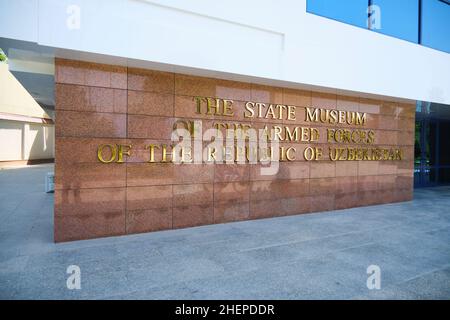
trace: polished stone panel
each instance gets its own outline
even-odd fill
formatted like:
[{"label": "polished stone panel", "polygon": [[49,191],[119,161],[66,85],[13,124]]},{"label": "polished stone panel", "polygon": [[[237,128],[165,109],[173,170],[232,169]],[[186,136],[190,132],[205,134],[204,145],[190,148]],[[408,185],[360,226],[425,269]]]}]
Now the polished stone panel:
[{"label": "polished stone panel", "polygon": [[83,67],[83,63],[79,61],[75,61],[60,59],[55,59],[55,65],[57,65],[55,72],[55,81],[58,83],[63,83],[85,85],[85,71]]},{"label": "polished stone panel", "polygon": [[[104,144],[120,144],[125,145],[131,140],[125,139],[97,138],[75,137],[57,137],[58,143],[55,147],[55,156],[58,162],[57,169],[63,168],[67,165],[72,164],[86,163],[99,164],[97,153],[98,146]],[[105,148],[103,151],[103,157],[106,159],[110,159],[112,155],[111,149]]]},{"label": "polished stone panel", "polygon": [[253,168],[253,165],[245,164],[240,165],[238,164],[217,164],[214,168],[214,181],[218,183],[222,182],[241,181],[249,181],[250,177],[250,169]]},{"label": "polished stone panel", "polygon": [[112,166],[106,166],[103,164],[97,162],[93,163],[61,163],[57,160],[55,164],[55,190],[70,189],[99,188],[120,187],[125,187],[127,181],[126,168],[125,164]]},{"label": "polished stone panel", "polygon": [[303,179],[301,180],[285,180],[263,181],[259,181],[251,182],[251,191],[250,197],[252,201],[272,200],[277,200],[287,198],[293,198],[305,196],[309,194],[309,179]]},{"label": "polished stone panel", "polygon": [[212,224],[214,221],[214,207],[212,202],[208,204],[196,205],[182,206],[173,208],[173,228],[179,228],[190,227],[208,224]]},{"label": "polished stone panel", "polygon": [[178,228],[213,223],[214,219],[213,210],[214,210],[213,203],[214,197],[213,184],[190,184],[186,185],[173,185],[173,227]]},{"label": "polished stone panel", "polygon": [[171,135],[174,121],[173,118],[150,116],[144,115],[140,115],[128,114],[128,138],[140,138],[155,139],[166,140],[171,138]]},{"label": "polished stone panel", "polygon": [[55,215],[82,215],[89,212],[94,214],[104,214],[125,213],[125,188],[102,188],[100,189],[64,189],[57,193],[55,197]]},{"label": "polished stone panel", "polygon": [[336,178],[318,178],[316,179],[310,179],[309,186],[311,195],[332,194],[336,193]]},{"label": "polished stone panel", "polygon": [[[411,200],[413,187],[414,129],[415,108],[413,104],[343,95],[330,92],[317,92],[164,72],[60,59],[56,59],[55,84],[56,113],[55,220],[55,241],[64,241],[196,226],[207,224],[292,215]],[[190,130],[193,121],[201,121],[202,129],[197,128],[194,138],[197,142],[206,132],[217,134],[217,128],[226,138],[226,129],[244,126],[257,130],[278,128],[281,140],[278,146],[285,149],[294,148],[292,161],[283,161],[272,167],[274,171],[268,171],[268,164],[182,163],[172,164],[171,137],[174,126]],[[330,147],[355,148],[403,148],[402,161],[330,161]],[[308,122],[306,116],[307,107],[353,112],[366,113],[366,125],[321,122]],[[337,144],[327,136],[327,130],[373,130],[375,137],[374,144],[366,145],[348,141]],[[291,128],[317,129],[321,132],[319,139],[289,137],[285,127]],[[279,105],[295,107],[295,118],[288,119],[286,110],[280,115],[268,115],[264,113],[271,106],[276,109]],[[247,101],[262,104],[263,117],[244,117]],[[311,148],[322,151],[319,160],[306,161],[303,154]],[[232,99],[233,117],[223,112],[224,101],[219,99]],[[165,144],[169,149],[165,156],[160,148],[154,149],[152,160],[149,145]],[[109,145],[101,151],[102,157],[111,163],[101,163],[97,155],[101,145]],[[125,153],[119,162],[118,148],[124,148]],[[208,102],[213,107],[217,104],[208,115]],[[201,146],[206,147],[210,143],[204,141]],[[200,114],[196,108],[200,100]]]},{"label": "polished stone panel", "polygon": [[270,200],[255,200],[250,202],[250,212],[249,217],[252,219],[257,219],[273,217],[280,216],[284,216],[283,208],[281,205],[281,200],[277,199]]},{"label": "polished stone panel", "polygon": [[236,221],[248,220],[250,217],[250,211],[249,202],[242,202],[242,203],[231,200],[229,201],[214,201],[214,223],[222,223]]},{"label": "polished stone panel", "polygon": [[146,163],[126,163],[126,182],[127,186],[139,186],[162,185],[170,185],[174,183],[174,166],[167,164],[162,163],[154,164],[150,165]]},{"label": "polished stone panel", "polygon": [[214,201],[225,202],[223,201],[245,202],[249,202],[250,198],[250,190],[251,186],[250,182],[230,182],[226,183],[214,183]]},{"label": "polished stone panel", "polygon": [[133,91],[131,89],[128,93],[128,114],[140,115],[163,116],[169,117],[173,116],[174,102],[174,96],[170,94],[164,94],[149,92],[137,91]]},{"label": "polished stone panel", "polygon": [[314,212],[323,211],[329,211],[334,209],[335,207],[335,195],[333,194],[324,194],[322,195],[312,195],[310,198],[311,203],[310,206],[310,211]]},{"label": "polished stone panel", "polygon": [[316,161],[318,162],[313,162],[311,163],[310,172],[310,178],[331,178],[336,176],[336,164],[335,162],[327,161]]},{"label": "polished stone panel", "polygon": [[128,89],[133,90],[155,92],[160,93],[173,94],[174,90],[174,75],[170,73],[149,70],[129,68],[128,71]]},{"label": "polished stone panel", "polygon": [[63,137],[93,137],[100,138],[98,137],[113,138],[125,138],[127,129],[126,114],[109,113],[87,112],[63,111],[62,110],[57,113],[57,117],[58,124],[55,128],[55,135]]},{"label": "polished stone panel", "polygon": [[198,96],[227,99],[232,99],[242,101],[247,101],[251,99],[251,85],[246,83],[217,79],[207,78],[203,78],[187,75],[175,74],[175,95],[192,96]]},{"label": "polished stone panel", "polygon": [[173,185],[173,207],[179,207],[195,205],[201,205],[208,204],[213,202],[214,193],[214,189],[213,184],[190,184],[186,185]]},{"label": "polished stone panel", "polygon": [[281,88],[277,88],[273,87],[254,84],[253,83],[251,90],[251,99],[254,101],[269,103],[278,104],[282,104],[283,102],[283,89]]},{"label": "polished stone panel", "polygon": [[335,179],[335,193],[338,194],[354,193],[358,191],[358,177],[354,176],[347,176],[345,177],[339,177]]},{"label": "polished stone panel", "polygon": [[[336,163],[336,169],[335,167],[336,173],[336,177],[351,177],[358,176],[358,165],[353,162],[345,161],[340,161]],[[340,180],[340,179],[341,178],[337,179]]]},{"label": "polished stone panel", "polygon": [[165,186],[155,186],[133,187],[127,187],[126,198],[127,210],[142,210],[149,209],[170,208],[172,205],[172,189],[173,189],[171,185]]},{"label": "polished stone panel", "polygon": [[349,208],[356,207],[359,205],[358,200],[358,193],[356,192],[351,192],[349,193],[339,193],[335,194],[335,209],[339,210],[340,209],[345,209]]},{"label": "polished stone panel", "polygon": [[357,97],[338,96],[337,99],[336,106],[338,110],[353,111],[359,111],[360,107],[360,99]]},{"label": "polished stone panel", "polygon": [[327,93],[312,92],[312,101],[311,99],[312,106],[319,108],[330,109],[336,109],[337,107],[337,95],[333,94]]},{"label": "polished stone panel", "polygon": [[125,216],[123,213],[116,212],[112,213],[108,213],[104,214],[100,213],[87,213],[80,215],[55,215],[54,220],[54,238],[56,242],[78,240],[111,236],[116,236],[125,234]]},{"label": "polished stone panel", "polygon": [[55,72],[55,77],[56,83],[74,84],[95,87],[126,89],[127,87],[127,67],[115,66],[93,63],[56,58],[54,64],[58,66]]},{"label": "polished stone panel", "polygon": [[366,206],[373,205],[379,203],[380,199],[380,193],[376,190],[365,191],[359,190],[358,193],[358,201],[360,206]]},{"label": "polished stone panel", "polygon": [[309,178],[310,174],[310,163],[303,161],[301,162],[296,162],[288,163],[282,162],[278,163],[278,167],[275,165],[273,166],[274,174],[266,174],[273,171],[264,171],[262,170],[272,168],[268,165],[255,164],[250,166],[250,180],[254,181],[265,180],[291,179],[300,179]]},{"label": "polished stone panel", "polygon": [[154,231],[172,229],[172,208],[168,207],[162,207],[162,208],[139,210],[131,210],[127,209],[126,220],[126,231],[128,234],[137,233],[141,233]]},{"label": "polished stone panel", "polygon": [[173,175],[175,183],[181,184],[198,183],[214,183],[214,176],[215,166],[211,164],[182,164],[178,165],[173,165]]},{"label": "polished stone panel", "polygon": [[304,107],[311,106],[311,92],[309,91],[298,90],[285,88],[283,90],[283,104],[296,106],[300,107]]},{"label": "polished stone panel", "polygon": [[[163,140],[134,138],[132,139],[127,139],[126,142],[127,144],[132,146],[131,150],[131,154],[124,159],[127,163],[150,163],[151,159],[151,155],[148,146],[151,145],[157,145],[164,144],[168,146],[172,144],[172,140]],[[154,159],[153,158],[154,164],[159,164],[162,160],[163,156],[162,152],[158,149],[153,153]]]},{"label": "polished stone panel", "polygon": [[358,177],[358,190],[363,192],[368,191],[374,191],[378,190],[378,176],[362,176]]}]

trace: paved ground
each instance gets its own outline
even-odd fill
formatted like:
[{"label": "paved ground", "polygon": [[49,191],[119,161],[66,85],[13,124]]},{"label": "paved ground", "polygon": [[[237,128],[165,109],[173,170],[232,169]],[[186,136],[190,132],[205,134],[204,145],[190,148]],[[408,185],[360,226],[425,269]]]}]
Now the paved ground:
[{"label": "paved ground", "polygon": [[[0,170],[0,299],[81,299],[321,299],[450,299],[450,188],[428,189],[417,191],[413,202],[281,218],[236,223],[113,238],[68,243],[56,245],[52,243],[52,216],[53,196],[43,192],[45,173],[53,169],[50,164],[18,169]],[[73,263],[81,268],[81,290],[68,290],[66,286],[66,268]],[[366,269],[370,265],[378,265],[381,269],[381,290],[368,290]]]}]

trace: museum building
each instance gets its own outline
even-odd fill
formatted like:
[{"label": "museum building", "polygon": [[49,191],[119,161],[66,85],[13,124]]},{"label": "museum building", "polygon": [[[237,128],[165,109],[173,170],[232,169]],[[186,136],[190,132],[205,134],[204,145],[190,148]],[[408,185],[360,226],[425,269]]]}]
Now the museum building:
[{"label": "museum building", "polygon": [[[65,1],[36,0],[14,2],[9,9],[23,21],[12,21],[0,13],[0,19],[8,23],[0,31],[0,46],[8,58],[8,68],[0,69],[6,76],[14,76],[42,108],[42,123],[54,123],[52,146],[41,158],[54,157],[54,240],[58,242],[156,231],[238,221],[336,210],[412,200],[414,187],[448,184],[450,180],[450,153],[446,139],[450,129],[450,41],[435,30],[449,28],[450,4],[439,0],[378,1],[356,0],[341,2],[318,0],[287,1],[283,8],[274,1],[227,2],[213,5],[205,2],[116,0],[112,1]],[[0,111],[0,123],[11,120],[11,112]],[[34,147],[41,150],[45,137]],[[5,156],[2,161],[19,160]],[[5,129],[1,134],[12,134]]]}]

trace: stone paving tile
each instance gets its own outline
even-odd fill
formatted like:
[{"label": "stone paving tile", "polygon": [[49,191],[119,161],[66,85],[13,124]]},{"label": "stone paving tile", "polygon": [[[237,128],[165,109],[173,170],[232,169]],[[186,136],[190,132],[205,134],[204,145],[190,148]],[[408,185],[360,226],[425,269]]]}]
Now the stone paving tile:
[{"label": "stone paving tile", "polygon": [[[0,299],[450,299],[450,187],[416,190],[414,201],[338,211],[233,223],[58,244],[53,244],[53,194],[44,194],[44,175],[53,169],[53,165],[40,165],[20,169],[0,170],[0,284]],[[82,290],[67,290],[67,267],[73,263],[81,268]],[[369,290],[366,285],[368,267],[371,263],[381,267],[381,290]]]},{"label": "stone paving tile", "polygon": [[355,296],[351,299],[358,300],[419,300],[420,296],[415,293],[402,288],[398,285],[387,287],[379,290],[373,289],[375,290],[367,290],[367,292],[359,296]]},{"label": "stone paving tile", "polygon": [[445,268],[438,270],[419,276],[407,281],[402,284],[402,289],[403,288],[418,295],[419,299],[431,299],[446,300],[450,300],[450,266]]}]

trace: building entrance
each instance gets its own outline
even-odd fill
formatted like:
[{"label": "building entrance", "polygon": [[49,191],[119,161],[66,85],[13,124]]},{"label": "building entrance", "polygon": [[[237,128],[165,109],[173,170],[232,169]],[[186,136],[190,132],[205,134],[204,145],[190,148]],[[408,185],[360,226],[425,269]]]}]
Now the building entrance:
[{"label": "building entrance", "polygon": [[416,187],[426,187],[450,184],[450,106],[423,102],[418,102],[416,110],[415,154],[414,183]]}]

